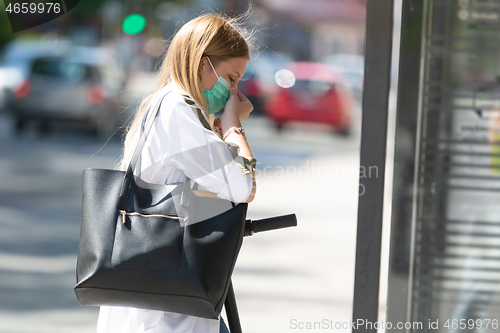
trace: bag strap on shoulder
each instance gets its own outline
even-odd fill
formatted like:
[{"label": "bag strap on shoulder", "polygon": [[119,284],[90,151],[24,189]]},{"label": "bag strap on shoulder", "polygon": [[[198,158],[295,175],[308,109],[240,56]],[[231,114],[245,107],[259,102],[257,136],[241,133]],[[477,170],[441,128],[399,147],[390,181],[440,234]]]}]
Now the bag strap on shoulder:
[{"label": "bag strap on shoulder", "polygon": [[203,114],[202,115],[202,110],[198,107],[194,101],[189,95],[185,94],[181,94],[185,101],[191,108],[202,124],[206,129],[214,132],[220,139],[224,141],[221,133],[215,128],[211,126],[210,125]]},{"label": "bag strap on shoulder", "polygon": [[133,177],[133,171],[141,153],[143,147],[147,139],[147,135],[150,131],[153,125],[155,119],[160,109],[161,104],[164,98],[170,91],[159,98],[158,99],[157,103],[145,113],[144,119],[146,119],[151,111],[152,114],[147,120],[145,125],[143,121],[143,129],[138,143],[133,154],[125,174],[120,194],[120,197],[127,199],[129,195],[130,189],[131,181]]}]

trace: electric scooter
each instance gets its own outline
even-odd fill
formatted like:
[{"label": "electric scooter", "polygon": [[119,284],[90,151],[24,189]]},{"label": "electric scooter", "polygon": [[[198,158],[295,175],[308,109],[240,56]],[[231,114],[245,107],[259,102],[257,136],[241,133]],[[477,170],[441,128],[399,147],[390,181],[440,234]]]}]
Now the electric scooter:
[{"label": "electric scooter", "polygon": [[[254,235],[255,233],[272,230],[295,226],[297,226],[296,214],[290,214],[256,220],[246,219],[244,235],[246,237]],[[231,280],[224,304],[230,333],[242,333],[242,332],[233,286]]]}]

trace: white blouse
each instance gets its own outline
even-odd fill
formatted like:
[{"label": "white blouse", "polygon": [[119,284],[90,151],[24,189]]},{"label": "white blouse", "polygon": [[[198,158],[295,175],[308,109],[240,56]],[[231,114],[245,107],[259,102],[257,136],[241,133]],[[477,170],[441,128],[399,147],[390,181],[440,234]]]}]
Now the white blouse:
[{"label": "white blouse", "polygon": [[[251,193],[253,180],[249,165],[244,167],[234,159],[228,146],[236,147],[226,143],[215,133],[205,128],[198,117],[181,95],[181,90],[171,84],[161,89],[155,97],[152,104],[156,104],[157,98],[171,91],[163,100],[159,113],[147,138],[134,174],[149,183],[166,184],[185,181],[187,175],[191,180],[191,187],[197,182],[198,189],[215,193],[221,198],[238,202],[245,202]],[[219,333],[220,319],[210,319],[179,314],[170,312],[111,306],[101,306],[97,326],[97,333]]]}]

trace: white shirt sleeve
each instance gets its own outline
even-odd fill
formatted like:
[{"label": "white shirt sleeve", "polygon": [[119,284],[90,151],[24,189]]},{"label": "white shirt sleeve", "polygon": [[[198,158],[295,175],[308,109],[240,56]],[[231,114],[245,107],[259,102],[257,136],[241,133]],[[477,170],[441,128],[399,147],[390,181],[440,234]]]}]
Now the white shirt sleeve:
[{"label": "white shirt sleeve", "polygon": [[[169,175],[175,175],[175,171],[180,171],[199,185],[199,189],[215,193],[218,197],[238,203],[246,201],[251,193],[253,181],[251,172],[244,173],[234,159],[226,143],[212,131],[204,127],[193,110],[175,90],[166,96],[161,104],[160,111],[148,136],[141,158],[142,171],[140,177],[147,181],[154,182],[169,183]],[[170,181],[175,178],[170,177]]]}]

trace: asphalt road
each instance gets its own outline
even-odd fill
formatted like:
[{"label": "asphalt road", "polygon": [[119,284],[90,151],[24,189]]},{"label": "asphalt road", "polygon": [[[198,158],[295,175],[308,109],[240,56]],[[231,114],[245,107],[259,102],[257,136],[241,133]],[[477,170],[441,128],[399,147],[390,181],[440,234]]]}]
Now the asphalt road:
[{"label": "asphalt road", "polygon": [[[245,240],[233,278],[244,332],[297,332],[301,323],[324,321],[343,322],[351,319],[359,161],[359,125],[350,139],[339,137],[320,126],[291,125],[278,134],[265,118],[249,118],[243,123],[253,152],[258,161],[258,187],[256,199],[249,206],[249,219],[291,213],[297,213],[299,227],[259,234]],[[14,136],[9,118],[0,116],[0,332],[95,332],[98,308],[79,306],[73,291],[81,214],[81,193],[82,171],[89,167],[112,168],[119,158],[121,142],[117,139],[105,143],[91,137],[86,129],[76,126],[57,125],[51,133],[41,138],[33,125],[22,136]]]}]

